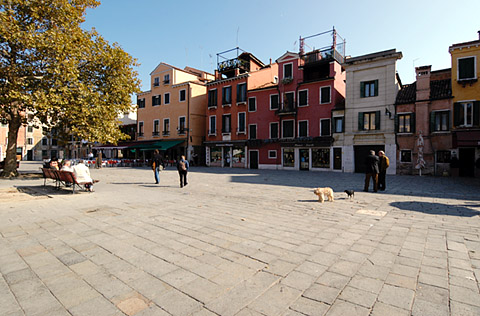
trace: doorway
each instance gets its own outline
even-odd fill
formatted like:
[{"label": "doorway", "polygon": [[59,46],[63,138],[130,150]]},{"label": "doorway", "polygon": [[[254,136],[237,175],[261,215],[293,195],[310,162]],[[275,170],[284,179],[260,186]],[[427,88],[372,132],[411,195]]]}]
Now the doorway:
[{"label": "doorway", "polygon": [[250,169],[258,169],[259,152],[256,150],[252,150],[250,151],[249,152],[249,157]]},{"label": "doorway", "polygon": [[334,148],[333,155],[334,155],[333,168],[335,170],[341,170],[342,168],[342,149],[340,148]]},{"label": "doorway", "polygon": [[301,149],[299,150],[300,162],[300,170],[309,170],[309,149]]},{"label": "doorway", "polygon": [[363,145],[361,146],[354,146],[355,171],[355,173],[365,173],[366,169],[365,162],[366,158],[369,154],[369,150],[374,150],[377,155],[380,150],[384,151],[384,145]]},{"label": "doorway", "polygon": [[474,177],[475,159],[475,148],[459,148],[459,165],[460,163],[459,175],[465,177]]}]

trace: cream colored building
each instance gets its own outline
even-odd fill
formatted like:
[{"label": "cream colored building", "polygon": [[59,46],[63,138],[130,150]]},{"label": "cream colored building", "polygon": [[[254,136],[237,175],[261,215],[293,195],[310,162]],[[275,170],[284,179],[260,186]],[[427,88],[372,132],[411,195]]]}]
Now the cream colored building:
[{"label": "cream colored building", "polygon": [[203,71],[188,67],[181,69],[161,62],[151,73],[151,90],[137,94],[137,144],[131,148],[142,152],[142,156],[151,156],[153,150],[158,149],[170,159],[175,159],[178,155],[186,154],[188,160],[195,160],[205,157],[202,143],[205,136],[205,116],[207,104],[206,88],[205,83],[214,79],[213,75]]},{"label": "cream colored building", "polygon": [[395,100],[401,84],[396,71],[396,61],[402,58],[402,53],[393,49],[389,50],[346,59],[343,65],[346,71],[346,100],[344,109],[336,109],[332,110],[332,117],[344,118],[344,133],[334,133],[334,147],[342,147],[342,168],[344,172],[365,172],[364,161],[370,150],[375,150],[376,154],[380,150],[384,150],[386,155],[390,160],[390,166],[387,171],[388,174],[396,174],[396,154],[394,118],[395,114]]}]

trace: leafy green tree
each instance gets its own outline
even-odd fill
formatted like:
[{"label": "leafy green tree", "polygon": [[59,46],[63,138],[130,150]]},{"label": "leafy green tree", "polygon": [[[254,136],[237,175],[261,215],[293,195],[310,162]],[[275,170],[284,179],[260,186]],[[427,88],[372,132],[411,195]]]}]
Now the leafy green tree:
[{"label": "leafy green tree", "polygon": [[121,49],[116,43],[110,44],[93,29],[87,31],[81,28],[81,24],[84,20],[86,9],[97,7],[100,3],[94,0],[0,0],[0,121],[9,125],[8,142],[3,177],[16,176],[16,152],[18,131],[22,125],[33,119],[40,126],[48,128],[54,127],[62,133],[58,137],[66,139],[67,135],[73,135],[77,138],[92,141],[115,143],[129,137],[120,132],[117,119],[121,113],[132,111],[131,98],[132,93],[138,92],[140,84],[134,67],[138,66],[135,59]]}]

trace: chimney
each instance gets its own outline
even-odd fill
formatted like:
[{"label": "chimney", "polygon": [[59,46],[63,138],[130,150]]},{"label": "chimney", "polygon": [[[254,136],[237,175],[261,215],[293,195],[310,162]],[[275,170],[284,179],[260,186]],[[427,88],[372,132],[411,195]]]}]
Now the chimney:
[{"label": "chimney", "polygon": [[480,39],[480,31],[477,31],[477,32],[479,36],[479,41]]},{"label": "chimney", "polygon": [[430,83],[431,69],[431,65],[426,65],[428,66],[415,67],[416,73],[416,86],[417,94],[416,96],[417,100],[425,100],[430,98]]}]

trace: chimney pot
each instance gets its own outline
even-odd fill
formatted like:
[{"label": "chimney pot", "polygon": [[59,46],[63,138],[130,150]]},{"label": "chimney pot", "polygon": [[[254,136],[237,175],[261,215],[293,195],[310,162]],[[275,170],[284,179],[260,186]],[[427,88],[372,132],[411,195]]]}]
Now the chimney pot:
[{"label": "chimney pot", "polygon": [[478,31],[477,32],[479,36],[479,41],[480,39],[480,30]]}]

